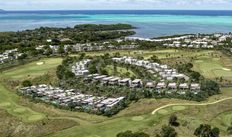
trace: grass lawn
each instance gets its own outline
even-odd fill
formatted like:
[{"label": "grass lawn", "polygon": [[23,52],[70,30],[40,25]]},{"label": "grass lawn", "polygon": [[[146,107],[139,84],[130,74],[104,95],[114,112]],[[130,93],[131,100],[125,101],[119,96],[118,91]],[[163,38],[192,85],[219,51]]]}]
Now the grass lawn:
[{"label": "grass lawn", "polygon": [[211,122],[212,124],[217,125],[217,127],[225,131],[226,131],[229,126],[232,126],[232,111],[229,111],[222,113],[216,116]]},{"label": "grass lawn", "polygon": [[207,78],[213,79],[217,78],[222,77],[223,79],[232,80],[232,60],[231,58],[224,55],[221,55],[221,57],[216,57],[204,56],[199,58],[193,62],[194,66],[194,70],[199,72],[204,76]]},{"label": "grass lawn", "polygon": [[[41,113],[31,110],[30,108],[19,105],[18,102],[21,98],[13,92],[8,89],[3,85],[5,84],[0,83],[0,108],[7,110],[8,113],[21,119],[25,122],[32,122],[40,120],[41,120],[46,116],[42,113]],[[42,75],[50,70],[54,69],[61,63],[62,59],[60,58],[47,58],[49,59],[44,59],[24,65],[5,71],[1,74],[0,73],[1,78],[5,78],[13,80],[22,80],[30,77],[31,78]]]},{"label": "grass lawn", "polygon": [[127,70],[126,68],[121,67],[117,67],[117,71],[115,75],[114,73],[114,69],[113,65],[107,65],[106,70],[107,71],[109,75],[113,75],[123,77],[136,77],[136,76],[131,70]]},{"label": "grass lawn", "polygon": [[[127,130],[138,131],[144,131],[154,136],[154,132],[157,133],[163,125],[167,123],[169,116],[174,113],[177,115],[180,126],[176,129],[180,137],[193,136],[194,131],[200,124],[205,123],[211,124],[213,126],[220,127],[219,124],[225,122],[226,119],[231,119],[232,117],[227,111],[232,109],[232,107],[230,104],[231,100],[228,100],[217,104],[206,106],[180,106],[182,105],[168,107],[159,111],[155,115],[147,114],[128,116],[116,117],[101,123],[89,125],[84,125],[72,128],[58,132],[50,136],[55,137],[60,137],[66,135],[66,136],[75,137],[115,137],[117,133],[122,132]],[[222,132],[226,128],[225,124],[222,128]],[[226,118],[222,117],[226,114]],[[218,111],[211,111],[216,109]],[[218,120],[215,123],[214,120]],[[223,132],[222,135],[226,135]]]},{"label": "grass lawn", "polygon": [[19,98],[21,98],[14,93],[10,91],[1,84],[0,85],[0,109],[4,109],[8,111],[7,112],[16,117],[20,119],[25,122],[33,122],[41,120],[46,116],[42,113],[36,112],[27,107],[22,106],[18,104]]},{"label": "grass lawn", "polygon": [[[209,54],[215,51],[209,50],[203,50],[199,51],[195,50],[185,50],[167,49],[163,49],[161,50],[112,50],[106,51],[90,52],[86,52],[86,55],[91,56],[100,56],[105,54],[108,53],[111,55],[113,55],[118,52],[122,56],[133,56],[131,57],[141,56],[145,58],[146,59],[148,59],[154,55],[155,55],[161,59],[166,58],[171,58],[182,57],[183,54],[183,57],[193,57],[198,56],[204,54]],[[74,54],[70,56],[79,56]]]},{"label": "grass lawn", "polygon": [[62,59],[60,58],[45,58],[47,59],[42,59],[38,61],[27,64],[17,67],[14,68],[3,72],[1,75],[10,79],[19,80],[21,80],[27,78],[31,78],[42,75],[46,72],[56,69],[56,68],[60,63],[61,65]]},{"label": "grass lawn", "polygon": [[[151,115],[151,112],[155,109],[162,106],[173,103],[192,103],[186,100],[170,99],[142,99],[137,102],[131,103],[129,107],[123,110],[118,114],[110,118],[90,114],[57,109],[50,105],[39,103],[33,103],[26,99],[22,99],[12,91],[6,88],[0,83],[0,109],[4,109],[10,114],[26,123],[28,122],[32,122],[36,123],[47,116],[51,119],[56,120],[68,120],[78,122],[79,125],[74,126],[64,129],[56,130],[57,132],[50,134],[50,136],[63,137],[61,136],[76,137],[114,137],[119,132],[128,130],[137,131],[144,131],[152,135],[158,132],[163,124],[167,124],[167,120],[171,114],[175,113],[178,117],[181,126],[176,129],[180,137],[193,136],[194,129],[202,123],[207,123],[220,128],[223,132],[232,120],[231,110],[232,112],[231,100],[208,106],[185,106],[179,105],[161,109],[156,115]],[[54,71],[57,66],[61,63],[62,59],[60,58],[49,58],[38,61],[14,68],[4,72],[0,76],[2,78],[12,80],[21,80],[40,76],[52,70]],[[162,50],[160,51],[119,51],[123,55],[127,55],[131,54],[135,56],[143,54],[146,59],[155,54],[161,58],[165,58],[167,54],[171,54],[170,58],[180,56],[184,53],[184,56],[192,57],[197,55],[208,54],[213,51],[205,51],[195,52],[176,50]],[[222,94],[211,97],[207,100],[212,102],[222,98],[232,96],[232,89],[222,89]],[[220,60],[216,59],[212,59],[215,63],[210,67],[217,69],[220,67],[230,68],[229,64],[230,60],[224,60],[223,64],[220,64]],[[207,63],[207,61],[204,62],[204,58],[203,57],[194,62],[194,65],[201,65]],[[94,54],[86,53],[89,55],[99,55],[107,52],[95,52]],[[125,73],[125,68],[119,68],[119,73]],[[210,68],[205,67],[210,64],[206,64],[203,68],[210,70]],[[111,54],[118,51],[110,51]],[[108,68],[112,71],[112,66]]]}]

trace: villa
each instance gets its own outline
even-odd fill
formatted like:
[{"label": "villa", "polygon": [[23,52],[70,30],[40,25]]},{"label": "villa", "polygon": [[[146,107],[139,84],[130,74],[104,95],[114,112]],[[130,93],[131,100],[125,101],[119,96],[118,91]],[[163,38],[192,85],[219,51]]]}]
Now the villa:
[{"label": "villa", "polygon": [[115,79],[114,78],[113,76],[108,76],[110,77],[106,77],[101,80],[101,83],[105,85],[109,85],[108,84],[111,79]]},{"label": "villa", "polygon": [[153,89],[156,87],[156,86],[154,82],[147,82],[146,84],[146,88]]},{"label": "villa", "polygon": [[114,78],[109,80],[109,85],[118,85],[120,78],[116,77]]},{"label": "villa", "polygon": [[163,82],[159,82],[156,86],[156,89],[159,90],[165,89],[167,86],[165,85],[167,84]]},{"label": "villa", "polygon": [[196,83],[192,83],[190,86],[190,90],[196,94],[197,94],[198,91],[199,93],[201,86],[200,88],[200,84]]},{"label": "villa", "polygon": [[99,75],[101,76],[97,76],[93,78],[93,81],[100,81],[108,76],[104,75]]},{"label": "villa", "polygon": [[126,79],[119,80],[119,85],[122,86],[130,86],[131,82],[131,79],[129,78],[124,78]]},{"label": "villa", "polygon": [[177,83],[169,83],[168,85],[168,89],[175,90],[177,90]]},{"label": "villa", "polygon": [[179,89],[182,90],[188,90],[189,89],[189,85],[187,83],[183,83],[179,85]]},{"label": "villa", "polygon": [[[103,75],[95,74],[89,74],[89,72],[87,68],[87,65],[92,61],[88,59],[78,62],[73,66],[72,67],[72,72],[77,76],[84,76],[84,80],[86,83],[97,82],[97,81],[106,86],[110,85],[113,86],[119,85],[120,86],[124,86],[132,88],[140,88],[144,86],[146,88],[153,89],[153,88],[158,90],[158,91],[163,89],[176,90],[178,89],[178,85],[173,80],[183,79],[188,82],[189,78],[189,77],[184,74],[182,74],[178,73],[176,69],[171,68],[167,65],[162,65],[158,63],[148,61],[144,60],[138,60],[131,57],[123,56],[125,57],[122,57],[112,58],[113,61],[118,62],[125,63],[138,66],[143,67],[152,75],[159,78],[163,80],[156,85],[152,82],[144,82],[140,79],[136,79],[132,81],[131,80],[130,78],[125,78],[123,79],[119,77]],[[186,92],[182,90],[189,90],[189,89],[195,93],[200,90],[199,83],[198,85],[194,84],[191,84],[191,88],[190,89],[186,83],[183,84],[180,84],[179,88],[183,91],[180,91],[184,93]],[[165,81],[170,83],[166,85]]]},{"label": "villa", "polygon": [[142,80],[140,79],[136,79],[132,81],[130,87],[133,88],[138,88],[142,87]]},{"label": "villa", "polygon": [[56,87],[55,89],[54,87],[47,85],[41,85],[37,86],[26,87],[19,89],[19,92],[23,94],[36,96],[36,98],[45,102],[60,105],[58,106],[68,107],[70,103],[73,103],[74,104],[76,109],[78,109],[82,108],[88,110],[93,110],[101,108],[104,112],[105,111],[112,108],[120,103],[125,97],[114,98],[98,97],[97,96],[81,94],[80,92],[73,89],[68,90],[64,90]]}]

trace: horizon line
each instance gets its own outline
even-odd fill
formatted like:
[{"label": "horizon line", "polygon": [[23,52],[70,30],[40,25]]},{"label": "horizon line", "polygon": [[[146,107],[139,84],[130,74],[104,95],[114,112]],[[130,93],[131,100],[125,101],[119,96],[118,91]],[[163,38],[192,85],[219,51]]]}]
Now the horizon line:
[{"label": "horizon line", "polygon": [[0,11],[4,11],[6,12],[11,11],[9,12],[14,11],[232,11],[231,9],[50,9],[52,10],[48,9],[38,9],[32,10],[34,9],[17,10],[9,10],[1,9],[0,7]]}]

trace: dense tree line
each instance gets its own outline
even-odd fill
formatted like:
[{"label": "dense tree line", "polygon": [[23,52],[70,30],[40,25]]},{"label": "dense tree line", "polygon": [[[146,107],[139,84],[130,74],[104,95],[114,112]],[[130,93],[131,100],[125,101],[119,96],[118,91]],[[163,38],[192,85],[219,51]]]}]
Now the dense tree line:
[{"label": "dense tree line", "polygon": [[132,131],[126,131],[124,132],[118,133],[116,137],[151,137],[149,135],[143,132],[137,132],[133,133]]},{"label": "dense tree line", "polygon": [[203,80],[203,76],[198,72],[192,70],[193,66],[193,64],[192,63],[188,63],[186,64],[179,64],[176,66],[175,67],[177,68],[178,72],[183,73],[189,75],[189,76],[191,80],[191,81],[195,82],[199,82],[202,78]]},{"label": "dense tree line", "polygon": [[198,137],[219,137],[220,131],[219,129],[215,127],[216,128],[211,128],[211,126],[206,124],[202,124],[195,130],[194,135],[196,135]]},{"label": "dense tree line", "polygon": [[106,40],[119,38],[131,35],[133,35],[136,33],[132,31],[111,31],[97,32],[89,31],[91,32],[86,31],[84,32],[82,32],[75,35],[74,38],[75,41],[81,43],[92,42],[97,41],[101,41]]},{"label": "dense tree line", "polygon": [[110,25],[102,24],[82,24],[80,25],[76,25],[74,28],[81,31],[102,31],[117,30],[123,30],[130,29],[134,29],[134,27],[132,25],[128,24],[114,24]]},{"label": "dense tree line", "polygon": [[[91,42],[120,38],[124,36],[128,36],[136,33],[133,31],[124,31],[130,29],[134,28],[131,25],[127,24],[119,24],[99,25],[90,24],[86,25],[78,25],[74,28],[63,28],[41,27],[36,29],[14,32],[1,32],[0,35],[0,53],[6,51],[4,50],[12,49],[16,48],[26,50],[30,50],[30,48],[33,48],[38,45],[48,45],[46,44],[53,45],[75,44],[81,42],[85,43],[86,42]],[[52,41],[48,43],[46,39],[51,39]],[[65,38],[68,38],[65,40],[61,40]]]}]

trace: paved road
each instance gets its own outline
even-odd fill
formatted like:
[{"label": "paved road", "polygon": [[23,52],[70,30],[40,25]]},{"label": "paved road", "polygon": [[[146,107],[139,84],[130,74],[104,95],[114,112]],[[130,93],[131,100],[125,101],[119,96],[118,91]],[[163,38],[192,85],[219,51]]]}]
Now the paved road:
[{"label": "paved road", "polygon": [[191,103],[179,104],[181,103],[175,104],[170,104],[160,107],[156,109],[152,112],[152,115],[156,114],[158,111],[171,106],[204,106],[216,104],[227,100],[231,100],[232,98],[232,97],[228,97],[228,98],[221,99],[217,101],[213,102],[205,103],[200,103],[202,104],[198,103],[194,104],[195,103]]}]

